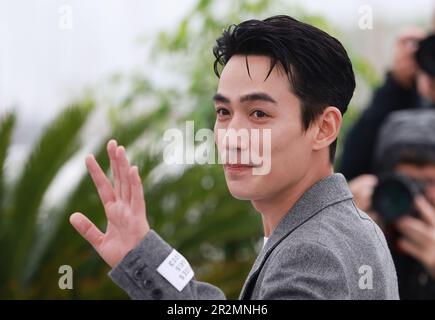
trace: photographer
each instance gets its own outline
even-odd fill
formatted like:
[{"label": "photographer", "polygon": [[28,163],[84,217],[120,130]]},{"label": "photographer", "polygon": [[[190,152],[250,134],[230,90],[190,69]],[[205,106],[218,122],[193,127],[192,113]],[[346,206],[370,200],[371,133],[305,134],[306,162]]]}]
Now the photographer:
[{"label": "photographer", "polygon": [[379,133],[378,140],[375,147],[373,163],[376,175],[366,174],[353,179],[349,184],[357,206],[368,213],[383,229],[390,247],[397,270],[399,286],[399,292],[401,299],[435,299],[435,110],[405,110],[392,113],[386,120]]},{"label": "photographer", "polygon": [[425,36],[422,30],[413,28],[408,30],[401,34],[396,42],[394,59],[392,70],[387,73],[385,83],[375,93],[371,103],[350,131],[345,140],[340,170],[348,180],[352,179],[362,174],[373,173],[372,161],[374,149],[379,129],[386,118],[391,112],[408,109],[431,108],[435,110],[435,35]]}]

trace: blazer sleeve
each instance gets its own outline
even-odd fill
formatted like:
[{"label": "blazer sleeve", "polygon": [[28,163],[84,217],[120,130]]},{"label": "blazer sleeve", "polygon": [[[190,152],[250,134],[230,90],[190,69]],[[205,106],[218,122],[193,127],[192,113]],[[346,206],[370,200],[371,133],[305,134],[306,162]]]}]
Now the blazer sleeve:
[{"label": "blazer sleeve", "polygon": [[284,300],[303,299],[340,299],[349,299],[349,289],[346,279],[343,265],[330,249],[320,243],[312,242],[307,242],[285,247],[279,251],[275,256],[272,263],[270,263],[261,287],[260,299],[280,299]]},{"label": "blazer sleeve", "polygon": [[130,251],[122,261],[109,272],[109,277],[133,299],[155,300],[164,299],[178,300],[181,299],[188,300],[195,299],[204,300],[220,300],[225,299],[225,295],[219,288],[208,283],[197,281],[194,276],[180,291],[168,280],[157,271],[158,268],[173,251],[173,248],[158,235],[155,231],[151,229],[137,247]]}]

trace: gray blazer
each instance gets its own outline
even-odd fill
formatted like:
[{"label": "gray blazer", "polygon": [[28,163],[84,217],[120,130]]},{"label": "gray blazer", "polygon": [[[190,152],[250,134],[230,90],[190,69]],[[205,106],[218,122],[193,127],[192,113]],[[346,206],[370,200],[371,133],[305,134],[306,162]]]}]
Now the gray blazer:
[{"label": "gray blazer", "polygon": [[[258,255],[240,293],[240,299],[399,299],[398,288],[395,268],[383,234],[376,224],[363,212],[356,207],[345,179],[342,174],[336,173],[319,181],[307,191],[303,195],[281,220]],[[173,249],[152,229],[137,247],[130,252],[109,274],[112,280],[134,299],[225,299],[223,292],[219,288],[207,283],[198,281],[193,277],[180,292],[156,270]]]}]

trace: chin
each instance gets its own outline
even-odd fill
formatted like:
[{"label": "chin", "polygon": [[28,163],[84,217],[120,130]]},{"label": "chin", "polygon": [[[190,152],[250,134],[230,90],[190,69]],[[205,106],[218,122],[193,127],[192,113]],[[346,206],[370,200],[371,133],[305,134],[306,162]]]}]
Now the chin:
[{"label": "chin", "polygon": [[234,192],[230,190],[231,195],[236,199],[241,200],[253,200],[251,195],[245,192]]},{"label": "chin", "polygon": [[231,183],[227,183],[228,188],[232,196],[237,199],[242,200],[253,200],[257,198],[258,196],[258,190],[257,190],[252,186],[254,185],[248,185],[240,183],[236,183],[230,182]]}]

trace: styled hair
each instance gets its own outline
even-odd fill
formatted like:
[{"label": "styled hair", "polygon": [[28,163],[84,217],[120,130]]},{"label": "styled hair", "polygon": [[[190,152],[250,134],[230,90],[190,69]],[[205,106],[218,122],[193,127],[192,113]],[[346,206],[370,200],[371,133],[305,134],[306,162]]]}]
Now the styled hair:
[{"label": "styled hair", "polygon": [[[229,26],[217,40],[213,52],[215,57],[214,68],[216,75],[220,77],[219,66],[225,66],[233,55],[263,55],[271,58],[271,63],[267,78],[276,65],[283,68],[288,77],[291,86],[289,89],[300,99],[303,128],[307,130],[316,117],[322,113],[327,106],[335,106],[344,114],[351,99],[355,88],[355,78],[350,60],[345,50],[339,41],[325,32],[311,25],[304,23],[285,15],[278,15],[262,20],[249,20],[236,25]],[[333,164],[335,155],[337,140],[330,145],[330,160]],[[249,74],[248,61],[247,68]]]},{"label": "styled hair", "polygon": [[395,167],[400,164],[410,164],[421,167],[435,164],[435,110],[423,108],[418,109],[409,109],[391,112],[383,123],[378,133],[377,137],[372,161],[374,170],[378,173],[386,171],[394,171]]},{"label": "styled hair", "polygon": [[414,145],[410,146],[406,146],[402,148],[398,152],[397,161],[396,159],[395,165],[402,164],[407,164],[414,165],[418,167],[422,167],[432,165],[430,166],[435,166],[435,149],[433,146],[419,145]]}]

